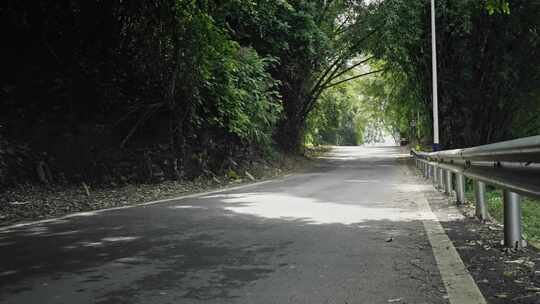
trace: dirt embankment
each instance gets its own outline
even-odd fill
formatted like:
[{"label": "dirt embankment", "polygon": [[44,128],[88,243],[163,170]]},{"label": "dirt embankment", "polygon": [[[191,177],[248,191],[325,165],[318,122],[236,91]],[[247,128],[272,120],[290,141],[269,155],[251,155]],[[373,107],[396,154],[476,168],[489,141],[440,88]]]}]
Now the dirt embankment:
[{"label": "dirt embankment", "polygon": [[[156,200],[171,198],[188,194],[212,190],[278,177],[293,172],[298,172],[310,168],[313,163],[312,158],[305,156],[280,155],[271,160],[265,160],[261,159],[248,162],[235,163],[235,167],[220,175],[211,173],[189,180],[167,180],[151,183],[126,183],[122,185],[93,185],[84,183],[64,185],[56,185],[20,184],[4,191],[0,196],[0,226],[33,220],[43,219],[65,215],[70,213],[131,205]],[[320,153],[324,149],[311,149],[305,154],[312,157]]]}]

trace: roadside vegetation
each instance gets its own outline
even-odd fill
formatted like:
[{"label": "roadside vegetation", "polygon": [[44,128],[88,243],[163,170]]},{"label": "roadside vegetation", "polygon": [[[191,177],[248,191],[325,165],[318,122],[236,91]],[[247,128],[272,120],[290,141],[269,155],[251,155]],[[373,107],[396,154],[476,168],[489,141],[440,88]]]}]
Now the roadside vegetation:
[{"label": "roadside vegetation", "polygon": [[[233,180],[249,178],[255,167],[269,168],[283,158],[294,158],[306,152],[305,148],[329,145],[357,145],[381,140],[383,133],[406,139],[416,145],[429,147],[431,135],[431,93],[429,1],[386,0],[382,1],[316,0],[183,0],[121,1],[76,0],[65,2],[35,1],[9,1],[1,11],[6,46],[0,50],[4,77],[0,78],[0,191],[23,190],[29,185],[52,189],[59,187],[75,187],[87,195],[90,189],[170,182],[180,183],[198,180]],[[441,136],[444,148],[469,146],[540,133],[540,70],[539,3],[534,1],[474,0],[437,0]]]},{"label": "roadside vegetation", "polygon": [[[270,160],[261,160],[250,162],[242,162],[235,164],[235,168],[220,176],[202,176],[189,180],[167,180],[157,183],[126,183],[117,185],[65,184],[56,184],[45,187],[38,184],[22,184],[4,191],[0,197],[0,225],[6,225],[19,222],[61,216],[75,212],[92,211],[106,208],[121,207],[153,201],[177,197],[205,191],[215,190],[227,187],[233,187],[250,183],[283,176],[293,172],[300,172],[310,169],[312,162],[304,156],[278,155]],[[308,148],[305,153],[311,157],[316,157],[325,152],[325,148],[321,147],[316,149]]]},{"label": "roadside vegetation", "polygon": [[[219,176],[234,169],[234,162],[272,158],[278,153],[300,154],[304,145],[354,145],[379,140],[383,131],[428,146],[431,135],[431,105],[429,1],[389,0],[385,1],[267,0],[195,0],[118,1],[76,1],[63,4],[46,1],[9,1],[2,11],[7,47],[1,49],[4,75],[0,87],[0,188],[30,182],[46,184],[67,183],[105,185],[191,179],[201,176]],[[537,84],[540,80],[538,3],[529,1],[459,1],[437,1],[441,134],[445,148],[473,145],[539,133],[540,97]]]},{"label": "roadside vegetation", "polygon": [[[0,81],[0,183],[2,189],[30,182],[46,185],[67,184],[108,186],[223,176],[235,170],[235,163],[274,159],[280,155],[302,154],[306,133],[315,143],[356,144],[362,129],[356,113],[348,112],[357,106],[344,97],[334,105],[332,96],[345,96],[337,92],[350,81],[373,71],[366,65],[371,59],[367,45],[376,33],[370,16],[376,12],[378,3],[342,0],[332,1],[217,0],[98,1],[75,1],[67,3],[44,1],[9,1],[1,12],[7,47],[1,50],[4,76]],[[339,108],[337,117],[325,116],[329,107]]]},{"label": "roadside vegetation", "polygon": [[[539,17],[540,3],[536,1],[519,1],[437,0],[436,5],[439,99],[439,120],[441,144],[444,149],[468,147],[521,137],[540,134],[540,21]],[[414,143],[429,147],[432,141],[431,37],[429,1],[411,1],[389,0],[383,2],[373,18],[379,22],[377,39],[371,40],[370,52],[377,59],[371,63],[385,72],[362,79],[371,90],[364,92],[380,102],[381,108],[380,113],[386,125]]]},{"label": "roadside vegetation", "polygon": [[[460,1],[436,0],[439,103],[439,128],[442,149],[463,148],[540,134],[540,9],[540,2],[532,1],[466,0]],[[385,127],[410,140],[412,146],[424,151],[430,151],[432,142],[432,93],[430,9],[428,1],[411,1],[389,0],[382,3],[375,18],[381,22],[377,40],[372,40],[371,53],[376,59],[371,64],[385,72],[360,79],[364,87],[362,93],[379,106],[379,115]],[[522,201],[524,233],[529,241],[537,243],[540,238],[540,204],[524,197]],[[500,191],[491,190],[486,197],[490,212],[494,219],[502,222],[503,207]]]},{"label": "roadside vegetation", "polygon": [[[138,201],[128,193],[107,201],[134,187],[144,192],[148,184],[168,190],[157,196],[140,194],[150,200],[204,188],[264,178],[288,170],[288,163],[302,164],[308,117],[313,112],[323,113],[347,83],[371,72],[367,41],[374,38],[375,30],[369,16],[376,11],[378,4],[359,1],[190,0],[124,1],[74,0],[67,2],[35,1],[8,1],[0,11],[6,47],[0,50],[3,60],[0,90],[0,217],[6,221],[103,207],[121,205]],[[315,135],[317,143],[357,144],[360,120],[350,123],[348,110],[358,107],[348,96],[335,106],[340,120],[334,127],[334,117],[320,118],[316,114],[310,118],[324,136]]]}]

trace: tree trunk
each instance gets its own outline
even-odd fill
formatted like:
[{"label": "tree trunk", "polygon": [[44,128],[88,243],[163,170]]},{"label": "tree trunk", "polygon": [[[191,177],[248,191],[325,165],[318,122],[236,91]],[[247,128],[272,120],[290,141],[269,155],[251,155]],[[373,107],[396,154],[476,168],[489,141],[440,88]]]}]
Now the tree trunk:
[{"label": "tree trunk", "polygon": [[280,123],[276,136],[276,141],[282,150],[286,152],[295,153],[300,153],[302,149],[303,139],[304,125],[304,121],[294,120],[288,118],[284,118]]},{"label": "tree trunk", "polygon": [[282,91],[284,112],[284,116],[279,123],[277,132],[275,138],[276,142],[283,151],[293,153],[300,153],[302,149],[305,124],[307,114],[303,114],[305,103],[309,100],[302,93],[304,89],[303,86],[304,80],[302,80],[297,82],[293,89],[291,90]]}]

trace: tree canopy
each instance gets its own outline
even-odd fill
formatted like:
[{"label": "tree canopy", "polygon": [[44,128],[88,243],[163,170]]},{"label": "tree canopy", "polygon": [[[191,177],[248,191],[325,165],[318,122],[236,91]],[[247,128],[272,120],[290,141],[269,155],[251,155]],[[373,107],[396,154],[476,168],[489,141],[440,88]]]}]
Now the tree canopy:
[{"label": "tree canopy", "polygon": [[116,1],[56,1],[8,1],[1,11],[8,48],[2,48],[3,65],[1,122],[2,159],[8,171],[25,172],[19,167],[39,161],[52,164],[53,170],[69,176],[88,175],[114,175],[116,170],[110,166],[122,159],[159,158],[165,175],[176,178],[195,172],[218,170],[233,155],[263,154],[277,147],[287,151],[298,151],[301,146],[307,117],[324,90],[331,87],[354,67],[348,65],[350,59],[361,54],[364,42],[370,34],[371,25],[361,23],[370,12],[369,7],[361,1],[255,0],[196,0]]},{"label": "tree canopy", "polygon": [[[538,87],[540,72],[538,54],[540,40],[538,35],[540,4],[529,1],[478,1],[474,0],[456,1],[437,0],[436,5],[440,128],[442,145],[447,148],[477,145],[528,135],[539,134],[538,118],[540,106]],[[426,141],[431,137],[431,59],[430,44],[431,38],[429,1],[414,2],[398,0],[386,0],[379,6],[377,19],[385,20],[380,33],[369,49],[386,71],[378,80],[387,88],[373,92],[381,101],[388,98],[387,107],[388,123],[394,124],[404,135],[413,138],[418,135]],[[417,121],[414,129],[412,121]]]},{"label": "tree canopy", "polygon": [[[48,1],[8,1],[0,9],[6,45],[1,51],[3,71],[0,94],[0,174],[3,182],[27,178],[21,172],[34,172],[35,163],[48,163],[56,176],[119,176],[118,163],[153,163],[169,178],[180,178],[225,169],[235,156],[270,155],[277,149],[298,153],[304,142],[335,144],[356,144],[379,137],[381,128],[427,143],[431,134],[431,95],[429,1],[289,0],[206,0],[100,1],[96,0]],[[436,0],[439,67],[441,133],[444,147],[473,145],[537,133],[539,129],[539,58],[538,15],[540,3],[522,0]]]}]

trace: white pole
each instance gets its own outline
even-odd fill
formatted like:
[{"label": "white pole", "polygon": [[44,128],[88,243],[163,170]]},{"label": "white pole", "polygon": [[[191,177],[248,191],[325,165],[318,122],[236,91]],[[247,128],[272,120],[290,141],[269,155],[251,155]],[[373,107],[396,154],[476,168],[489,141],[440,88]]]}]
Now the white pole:
[{"label": "white pole", "polygon": [[433,101],[433,137],[434,148],[438,150],[439,144],[439,137],[438,114],[438,100],[437,77],[437,72],[436,37],[435,12],[435,0],[431,0],[431,26],[432,32],[431,36],[432,40],[432,75]]}]

